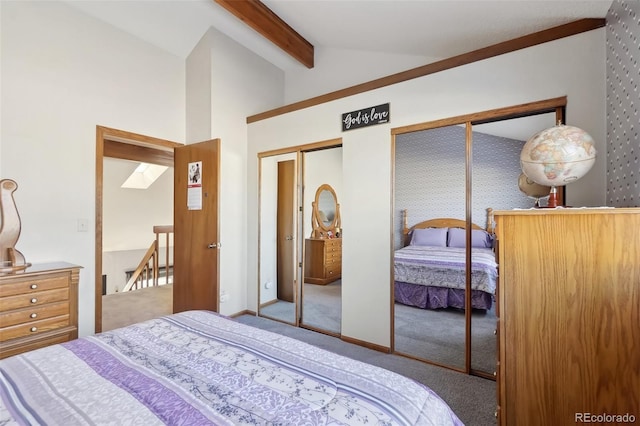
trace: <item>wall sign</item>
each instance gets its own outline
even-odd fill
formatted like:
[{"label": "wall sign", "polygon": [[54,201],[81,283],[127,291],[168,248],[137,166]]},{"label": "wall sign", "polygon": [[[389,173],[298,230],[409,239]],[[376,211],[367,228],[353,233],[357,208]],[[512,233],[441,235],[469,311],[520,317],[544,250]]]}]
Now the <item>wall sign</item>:
[{"label": "wall sign", "polygon": [[342,114],[342,131],[352,130],[358,128],[390,122],[390,104],[387,103],[363,109]]}]

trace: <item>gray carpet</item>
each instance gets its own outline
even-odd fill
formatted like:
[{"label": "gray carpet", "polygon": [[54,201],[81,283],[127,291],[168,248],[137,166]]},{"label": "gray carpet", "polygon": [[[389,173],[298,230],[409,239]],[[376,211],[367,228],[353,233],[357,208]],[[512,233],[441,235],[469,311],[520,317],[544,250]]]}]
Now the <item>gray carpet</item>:
[{"label": "gray carpet", "polygon": [[302,323],[306,325],[325,330],[339,334],[341,333],[341,311],[342,307],[341,300],[341,279],[326,285],[304,284],[302,310]]},{"label": "gray carpet", "polygon": [[251,315],[243,315],[235,318],[240,322],[288,336],[348,357],[388,369],[411,378],[428,386],[441,396],[466,425],[487,426],[496,424],[494,413],[496,408],[496,385],[493,381],[460,373],[407,358],[401,356],[383,353],[345,342],[337,338],[308,330],[291,326],[280,322]]},{"label": "gray carpet", "polygon": [[[434,310],[417,308],[395,303],[395,351],[423,359],[458,368],[465,368],[465,312],[457,309],[442,309]],[[472,368],[492,374],[495,370],[497,361],[497,342],[494,333],[497,325],[495,313],[491,310],[486,312],[482,311],[474,311],[472,317]]]},{"label": "gray carpet", "polygon": [[[395,351],[440,364],[462,369],[465,367],[465,322],[464,311],[453,309],[427,310],[395,303]],[[302,324],[338,334],[341,332],[341,280],[327,285],[305,284],[302,300]],[[494,332],[497,326],[494,311],[474,311],[472,318],[472,369],[492,374],[496,370],[497,354],[497,344]],[[295,304],[287,302],[279,301],[260,309],[260,316],[295,324]]]},{"label": "gray carpet", "polygon": [[[341,330],[341,279],[326,285],[320,285],[305,283],[302,298],[301,315],[303,324],[319,329],[328,331],[333,333],[340,334]],[[260,316],[286,322],[291,324],[295,323],[295,303],[278,300],[277,302],[269,304],[260,308]]]}]

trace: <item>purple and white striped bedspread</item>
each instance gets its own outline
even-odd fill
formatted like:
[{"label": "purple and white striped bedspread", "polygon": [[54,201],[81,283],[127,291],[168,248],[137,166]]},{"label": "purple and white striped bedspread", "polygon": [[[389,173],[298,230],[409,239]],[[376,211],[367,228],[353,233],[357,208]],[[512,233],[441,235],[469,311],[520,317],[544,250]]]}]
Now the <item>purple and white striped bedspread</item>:
[{"label": "purple and white striped bedspread", "polygon": [[188,311],[11,357],[0,361],[0,390],[2,394],[0,409],[0,425],[108,425],[303,425],[462,425],[446,403],[431,390],[419,383],[390,371],[341,356],[282,335],[255,328],[206,311]]},{"label": "purple and white striped bedspread", "polygon": [[[410,245],[395,251],[394,260],[394,269],[395,281],[431,286],[464,289],[466,285],[465,267],[466,263],[466,248],[422,246]],[[495,259],[495,253],[489,248],[473,248],[471,260],[471,288],[493,294],[496,288],[497,266]]]}]

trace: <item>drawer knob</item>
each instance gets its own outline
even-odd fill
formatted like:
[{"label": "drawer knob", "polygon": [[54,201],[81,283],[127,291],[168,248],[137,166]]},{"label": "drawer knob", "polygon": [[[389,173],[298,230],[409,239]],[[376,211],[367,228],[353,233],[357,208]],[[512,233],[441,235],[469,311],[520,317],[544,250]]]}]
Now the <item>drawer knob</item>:
[{"label": "drawer knob", "polygon": [[493,374],[494,377],[497,377],[497,371],[494,371]]},{"label": "drawer knob", "polygon": [[37,327],[31,327],[30,331],[32,332],[36,332],[37,331]]},{"label": "drawer knob", "polygon": [[30,316],[30,318],[35,318],[37,317],[37,313],[31,313]]},{"label": "drawer knob", "polygon": [[29,301],[33,304],[37,303],[38,299],[37,301],[37,298],[33,298]]},{"label": "drawer knob", "polygon": [[38,287],[38,285],[34,283],[35,284],[31,284],[30,288],[33,289],[37,289]]}]

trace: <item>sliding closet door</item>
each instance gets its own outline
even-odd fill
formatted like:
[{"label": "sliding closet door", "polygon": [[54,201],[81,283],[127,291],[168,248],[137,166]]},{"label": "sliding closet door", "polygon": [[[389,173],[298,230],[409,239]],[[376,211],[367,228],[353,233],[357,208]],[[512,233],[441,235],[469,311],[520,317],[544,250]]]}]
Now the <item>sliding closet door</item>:
[{"label": "sliding closet door", "polygon": [[[522,182],[520,162],[520,153],[525,142],[537,132],[554,125],[555,112],[538,115],[473,125],[472,144],[473,148],[472,177],[472,221],[485,228],[491,228],[492,224],[487,222],[487,209],[506,210],[517,208],[527,209],[534,207],[537,199],[526,196],[520,189]],[[482,262],[493,256],[490,244],[482,248],[483,242],[478,238],[472,240],[472,259],[476,260],[478,270],[472,274],[472,293],[476,308],[472,309],[471,328],[471,370],[492,376],[496,369],[497,355],[495,298],[489,296],[495,292],[496,282],[486,271],[480,270]],[[539,204],[546,205],[546,198],[542,198]]]},{"label": "sliding closet door", "polygon": [[[408,227],[429,219],[446,218],[465,219],[465,155],[466,139],[464,126],[449,126],[398,135],[395,139],[394,236],[394,245],[396,250],[403,248],[403,210],[407,215]],[[465,313],[461,305],[465,298],[465,263],[463,249],[460,269],[445,277],[440,273],[431,276],[423,275],[409,271],[394,283],[394,348],[396,352],[457,369],[465,369]],[[435,252],[446,247],[446,231],[445,238],[432,241],[414,241],[416,246],[426,245],[425,251]]]},{"label": "sliding closet door", "polygon": [[[342,283],[341,274],[342,266],[341,235],[328,242],[319,241],[312,239],[313,227],[312,223],[313,205],[318,189],[329,186],[335,194],[335,198],[326,189],[320,193],[318,210],[329,225],[340,218],[338,209],[343,195],[342,172],[342,146],[303,152],[303,175],[304,189],[302,209],[303,236],[306,250],[304,260],[305,264],[303,281],[301,311],[301,326],[337,335],[341,334],[342,312]],[[326,259],[318,259],[325,251],[328,255]],[[336,279],[332,278],[331,274],[335,275]]]},{"label": "sliding closet door", "polygon": [[297,317],[299,293],[297,276],[298,242],[296,230],[297,216],[297,153],[260,157],[260,183],[259,204],[260,208],[259,243],[259,300],[258,315],[297,325]]}]

